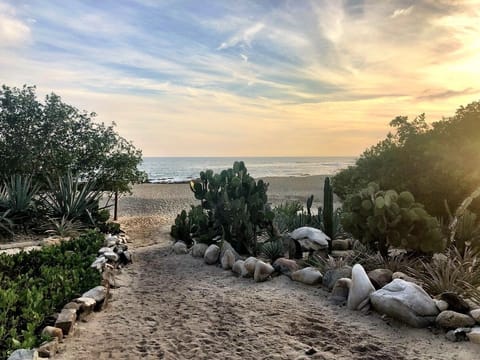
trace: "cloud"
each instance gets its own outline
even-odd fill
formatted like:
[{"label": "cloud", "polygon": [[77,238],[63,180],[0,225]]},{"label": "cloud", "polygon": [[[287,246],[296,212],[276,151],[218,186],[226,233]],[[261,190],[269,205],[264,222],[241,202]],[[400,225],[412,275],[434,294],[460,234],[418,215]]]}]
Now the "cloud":
[{"label": "cloud", "polygon": [[31,31],[28,25],[16,16],[16,12],[14,8],[6,4],[0,4],[0,47],[13,46],[20,46],[26,43],[30,39]]},{"label": "cloud", "polygon": [[406,16],[410,14],[413,10],[414,6],[413,5],[407,8],[396,9],[390,16],[392,19],[395,18],[402,16]]},{"label": "cloud", "polygon": [[238,45],[251,47],[251,43],[256,35],[266,26],[262,23],[257,23],[253,25],[229,38],[227,41],[222,43],[216,50],[221,50],[230,48]]},{"label": "cloud", "polygon": [[480,94],[480,90],[469,87],[462,90],[439,90],[435,91],[429,90],[425,90],[421,95],[416,97],[417,100],[424,101],[432,101],[448,99],[454,97],[462,96],[466,95],[475,94]]}]

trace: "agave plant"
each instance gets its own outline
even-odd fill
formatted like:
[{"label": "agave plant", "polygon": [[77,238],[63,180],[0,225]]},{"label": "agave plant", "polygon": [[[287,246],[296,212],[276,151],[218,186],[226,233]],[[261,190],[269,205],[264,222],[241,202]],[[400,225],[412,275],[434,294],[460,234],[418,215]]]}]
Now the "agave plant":
[{"label": "agave plant", "polygon": [[426,291],[435,296],[444,292],[451,291],[480,303],[480,253],[467,245],[462,253],[454,246],[447,250],[444,257],[433,258],[431,261],[420,261],[420,268],[409,268],[408,273],[421,282]]},{"label": "agave plant", "polygon": [[79,235],[86,228],[82,223],[67,219],[64,215],[62,218],[49,218],[49,220],[45,227],[46,228],[45,233],[52,235],[57,235],[63,237],[75,237]]},{"label": "agave plant", "polygon": [[54,183],[48,178],[49,191],[44,195],[43,202],[51,218],[64,218],[67,220],[90,219],[93,212],[98,211],[99,201],[102,195],[102,191],[96,189],[96,184],[94,180],[81,181],[70,173],[58,178],[58,182]]},{"label": "agave plant", "polygon": [[37,195],[40,188],[38,184],[33,182],[29,176],[18,175],[14,175],[4,182],[0,189],[0,208],[6,211],[9,210],[9,217],[14,222],[23,222],[26,218],[30,218],[35,208],[35,198]]},{"label": "agave plant", "polygon": [[283,256],[284,252],[283,245],[282,241],[278,239],[272,239],[262,244],[261,249],[261,255],[270,260],[272,263],[277,259]]}]

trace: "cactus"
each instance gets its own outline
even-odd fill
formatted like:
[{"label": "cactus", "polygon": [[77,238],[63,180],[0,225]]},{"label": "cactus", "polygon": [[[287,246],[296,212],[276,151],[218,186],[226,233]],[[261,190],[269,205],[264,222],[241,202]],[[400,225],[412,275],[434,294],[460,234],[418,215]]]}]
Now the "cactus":
[{"label": "cactus", "polygon": [[377,184],[371,183],[368,187],[355,194],[348,197],[343,206],[342,224],[345,230],[350,232],[364,244],[379,251],[382,255],[386,256],[390,247],[405,249],[416,252],[429,254],[444,250],[447,242],[443,237],[438,220],[427,213],[421,204],[415,202],[414,196],[408,190],[399,194],[393,190],[381,191]]},{"label": "cactus", "polygon": [[235,162],[231,169],[223,170],[220,174],[216,174],[211,170],[202,171],[199,179],[190,183],[190,187],[196,199],[201,201],[201,207],[206,217],[199,217],[198,210],[196,217],[202,219],[202,227],[193,220],[192,229],[196,230],[198,236],[222,235],[222,238],[230,242],[238,252],[256,254],[256,238],[258,231],[272,228],[273,213],[267,206],[267,193],[268,185],[261,180],[257,182],[249,175],[243,162]]},{"label": "cactus", "polygon": [[[323,219],[323,226],[325,234],[333,240],[334,236],[334,222],[333,199],[333,190],[331,186],[329,177],[326,177],[324,183],[324,205],[322,213]],[[329,254],[332,251],[331,246],[332,242],[330,240],[329,245]]]}]

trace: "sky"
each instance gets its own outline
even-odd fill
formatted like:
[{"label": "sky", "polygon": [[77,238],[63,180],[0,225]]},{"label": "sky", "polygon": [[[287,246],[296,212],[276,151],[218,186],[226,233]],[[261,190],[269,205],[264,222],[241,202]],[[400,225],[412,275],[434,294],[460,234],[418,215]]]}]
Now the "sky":
[{"label": "sky", "polygon": [[188,0],[71,0],[0,0],[0,83],[10,86],[36,85],[39,97],[53,91],[78,109],[97,112],[96,122],[117,123],[117,131],[143,151],[143,156],[355,156],[384,137],[389,130],[388,123],[398,115],[413,117],[426,112],[427,121],[436,121],[453,114],[458,107],[480,99],[480,0],[419,0],[344,0],[323,1],[293,0]]}]

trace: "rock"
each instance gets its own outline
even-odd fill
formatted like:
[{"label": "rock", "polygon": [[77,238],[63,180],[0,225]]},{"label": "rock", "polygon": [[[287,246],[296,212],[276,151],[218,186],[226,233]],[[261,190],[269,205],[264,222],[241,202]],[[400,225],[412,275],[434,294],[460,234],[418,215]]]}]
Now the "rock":
[{"label": "rock", "polygon": [[329,300],[331,302],[338,305],[341,304],[346,303],[347,299],[348,299],[348,295],[351,284],[351,279],[347,278],[342,278],[337,280],[330,295]]},{"label": "rock", "polygon": [[452,311],[458,312],[464,314],[468,314],[470,310],[470,308],[466,301],[461,297],[457,294],[452,292],[445,292],[443,293],[438,297],[448,303],[448,309]]},{"label": "rock", "polygon": [[112,251],[108,251],[110,252],[105,252],[103,255],[106,259],[110,261],[117,262],[119,259],[119,255]]},{"label": "rock", "polygon": [[436,324],[441,327],[449,329],[453,329],[461,327],[466,327],[475,325],[475,320],[468,315],[457,312],[451,310],[447,310],[442,312],[437,316],[436,320]]},{"label": "rock", "polygon": [[471,310],[470,312],[470,316],[478,323],[480,323],[480,309],[474,309],[476,310]]},{"label": "rock", "polygon": [[448,331],[445,336],[448,340],[453,342],[468,341],[467,333],[471,332],[471,328],[456,328],[458,329]]},{"label": "rock", "polygon": [[218,261],[220,253],[220,249],[217,245],[213,245],[213,244],[209,246],[205,252],[204,256],[204,260],[207,264],[212,265],[216,263]]},{"label": "rock", "polygon": [[99,255],[103,255],[106,251],[107,252],[113,251],[112,248],[108,247],[103,247],[99,249],[98,253]]},{"label": "rock", "polygon": [[392,279],[393,272],[389,269],[377,269],[373,270],[368,273],[368,277],[372,283],[376,290],[380,289],[389,283]]},{"label": "rock", "polygon": [[249,275],[253,276],[255,269],[256,262],[259,261],[259,260],[254,257],[249,257],[244,261],[244,265]]},{"label": "rock", "polygon": [[235,256],[233,252],[231,250],[227,249],[224,253],[223,257],[221,259],[221,264],[223,269],[228,270],[232,268],[235,262]]},{"label": "rock", "polygon": [[233,272],[239,276],[244,277],[248,276],[249,273],[248,272],[245,267],[244,262],[243,260],[237,260],[232,267],[232,272]]},{"label": "rock", "polygon": [[329,241],[331,241],[329,237],[320,230],[315,228],[309,227],[299,227],[289,234],[291,238],[299,243],[303,251],[316,251],[328,248]]},{"label": "rock", "polygon": [[107,289],[103,286],[98,286],[84,293],[81,297],[91,298],[95,300],[96,301],[95,310],[100,310],[102,306],[107,293]]},{"label": "rock", "polygon": [[75,323],[77,317],[76,310],[74,309],[63,309],[60,313],[55,323],[55,327],[60,328],[62,331],[64,335],[68,335],[71,331]]},{"label": "rock", "polygon": [[112,247],[120,243],[120,242],[117,236],[108,234],[106,235],[105,236],[105,241],[104,243],[106,247]]},{"label": "rock", "polygon": [[370,281],[362,265],[358,264],[355,264],[352,269],[352,279],[347,301],[347,307],[351,310],[367,310],[370,306],[370,294],[376,290]]},{"label": "rock", "polygon": [[447,310],[449,305],[448,304],[446,301],[442,300],[434,299],[434,301],[437,307],[440,312]]},{"label": "rock", "polygon": [[81,297],[74,300],[80,306],[79,315],[80,319],[85,319],[86,316],[93,312],[94,308],[95,308],[96,302],[93,298],[85,297]]},{"label": "rock", "polygon": [[98,257],[97,257],[95,261],[89,266],[98,270],[101,270],[103,267],[108,261],[103,255]]},{"label": "rock", "polygon": [[37,360],[38,358],[38,353],[36,350],[24,349],[17,349],[9,356],[7,360]]},{"label": "rock", "polygon": [[42,335],[45,335],[53,338],[57,338],[59,340],[57,341],[62,341],[63,337],[63,333],[62,329],[56,327],[50,326],[46,326],[42,331]]},{"label": "rock", "polygon": [[313,267],[307,267],[296,271],[291,274],[291,279],[295,281],[301,282],[308,285],[312,285],[321,283],[323,277],[320,271],[317,269]]},{"label": "rock", "polygon": [[330,269],[325,272],[322,281],[322,285],[326,287],[330,290],[332,290],[337,280],[343,278],[351,278],[352,274],[352,267],[351,267],[347,265],[346,266],[336,269]]},{"label": "rock", "polygon": [[471,342],[476,344],[480,344],[480,327],[476,326],[478,327],[473,327],[469,333],[467,333],[468,338],[470,341]]},{"label": "rock", "polygon": [[53,357],[57,352],[59,343],[57,337],[52,340],[47,342],[42,343],[38,349],[37,348],[39,356],[49,358],[49,357]]},{"label": "rock", "polygon": [[122,264],[126,265],[127,264],[132,263],[132,254],[130,251],[126,250],[125,250],[120,253],[119,254],[119,260]]},{"label": "rock", "polygon": [[293,260],[285,258],[278,258],[273,264],[273,266],[276,272],[289,276],[294,272],[298,270],[299,268],[297,263]]},{"label": "rock", "polygon": [[413,283],[405,281],[401,279],[395,279],[382,288],[372,293],[370,296],[371,303],[374,309],[381,314],[385,314],[393,318],[401,321],[413,327],[426,327],[433,323],[439,312],[432,298],[419,286]]},{"label": "rock", "polygon": [[334,239],[336,240],[332,240],[332,250],[349,250],[350,248],[350,241],[347,239]]},{"label": "rock", "polygon": [[203,258],[208,247],[208,245],[203,243],[196,243],[192,248],[191,253],[193,257],[199,257]]},{"label": "rock", "polygon": [[78,313],[81,307],[81,305],[77,303],[72,301],[73,302],[70,302],[65,305],[64,305],[63,309],[73,309]]},{"label": "rock", "polygon": [[187,254],[188,252],[187,245],[182,241],[177,241],[173,246],[174,253],[178,255]]},{"label": "rock", "polygon": [[416,284],[418,285],[418,284],[417,280],[407,275],[402,272],[396,272],[392,274],[392,280],[399,279]]},{"label": "rock", "polygon": [[224,240],[222,242],[220,258],[223,258],[225,252],[229,250],[234,256],[235,257],[235,261],[238,260],[243,260],[242,258],[228,241]]},{"label": "rock", "polygon": [[274,272],[274,268],[271,265],[264,262],[258,259],[255,265],[254,278],[255,282],[261,282],[267,280],[270,275]]}]

